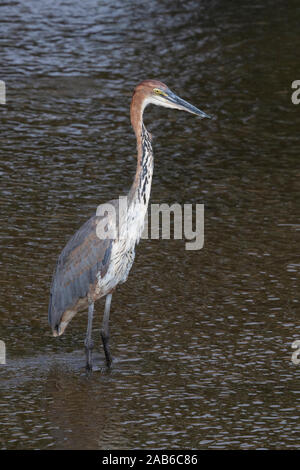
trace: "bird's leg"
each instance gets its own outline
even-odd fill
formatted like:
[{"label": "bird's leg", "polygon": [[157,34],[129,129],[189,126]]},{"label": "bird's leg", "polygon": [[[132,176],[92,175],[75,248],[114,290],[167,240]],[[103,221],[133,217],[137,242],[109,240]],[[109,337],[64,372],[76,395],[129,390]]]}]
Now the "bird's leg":
[{"label": "bird's leg", "polygon": [[101,336],[103,344],[106,362],[108,368],[110,367],[112,360],[110,352],[109,343],[109,318],[112,295],[111,293],[106,296],[106,299],[104,313],[102,324],[101,332]]},{"label": "bird's leg", "polygon": [[86,369],[88,370],[92,370],[92,351],[94,344],[92,338],[92,327],[94,308],[94,302],[89,301],[88,308],[88,324],[86,337],[85,341],[86,359]]}]

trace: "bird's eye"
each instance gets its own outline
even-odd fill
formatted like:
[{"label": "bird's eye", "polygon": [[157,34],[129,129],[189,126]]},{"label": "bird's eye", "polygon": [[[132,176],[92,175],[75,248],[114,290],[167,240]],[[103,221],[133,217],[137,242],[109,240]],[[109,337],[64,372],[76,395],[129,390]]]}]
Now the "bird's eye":
[{"label": "bird's eye", "polygon": [[154,93],[159,95],[166,96],[166,95],[163,91],[158,88],[154,88],[153,91]]}]

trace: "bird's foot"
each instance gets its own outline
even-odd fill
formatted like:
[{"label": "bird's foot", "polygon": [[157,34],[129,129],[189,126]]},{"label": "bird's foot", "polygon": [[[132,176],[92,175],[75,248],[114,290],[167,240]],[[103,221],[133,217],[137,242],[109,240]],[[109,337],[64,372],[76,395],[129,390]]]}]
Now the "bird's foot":
[{"label": "bird's foot", "polygon": [[89,339],[91,340],[86,339],[84,345],[85,343],[86,357],[86,370],[88,371],[92,371],[92,352],[94,345],[94,344],[93,340]]}]

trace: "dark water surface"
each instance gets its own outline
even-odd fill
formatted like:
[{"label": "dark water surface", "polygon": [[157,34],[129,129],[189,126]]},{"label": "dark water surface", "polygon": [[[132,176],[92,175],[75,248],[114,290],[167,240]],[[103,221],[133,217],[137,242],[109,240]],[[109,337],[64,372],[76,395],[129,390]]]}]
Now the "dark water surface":
[{"label": "dark water surface", "polygon": [[[295,448],[300,445],[299,410],[299,366],[291,361],[293,341],[300,339],[299,316],[299,106],[291,104],[291,81],[299,79],[300,9],[297,2],[253,2],[189,1],[129,1],[27,0],[0,2],[0,78],[7,83],[7,105],[0,105],[1,146],[1,281],[0,339],[6,342],[8,364],[0,366],[0,448],[31,448],[87,449],[178,448],[210,449]],[[62,338],[52,338],[47,322],[49,283],[58,254],[73,233],[101,203],[128,191],[135,171],[135,141],[129,120],[129,106],[133,87],[144,78],[158,78],[185,99],[218,118],[213,121],[201,121],[191,115],[161,108],[147,108],[145,120],[154,137],[155,166],[151,202],[205,203],[205,247],[199,251],[186,251],[182,240],[141,241],[130,277],[113,298],[111,321],[112,349],[115,361],[111,372],[97,371],[89,377],[85,374],[83,342],[87,318],[86,312],[75,317]],[[104,365],[99,330],[104,305],[101,301],[96,305],[95,337],[95,363]]]}]

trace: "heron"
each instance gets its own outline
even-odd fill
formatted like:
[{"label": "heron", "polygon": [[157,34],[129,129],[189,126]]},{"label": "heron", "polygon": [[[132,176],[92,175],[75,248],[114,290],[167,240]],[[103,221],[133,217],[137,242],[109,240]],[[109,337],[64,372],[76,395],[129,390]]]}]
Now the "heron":
[{"label": "heron", "polygon": [[[111,305],[112,295],[117,285],[124,283],[134,262],[136,246],[141,238],[150,195],[153,171],[153,152],[151,142],[152,138],[143,122],[143,114],[146,107],[150,104],[189,112],[203,118],[211,118],[207,114],[176,95],[163,83],[157,80],[144,80],[134,88],[130,109],[130,117],[132,126],[135,133],[137,145],[137,162],[135,176],[127,197],[127,203],[122,218],[117,199],[98,206],[96,214],[86,221],[71,238],[66,245],[58,258],[51,285],[48,313],[48,319],[54,336],[62,335],[71,319],[79,312],[87,310],[88,314],[87,331],[84,343],[86,356],[86,369],[91,371],[93,366],[92,357],[92,352],[94,345],[92,337],[92,325],[94,314],[94,302],[105,296],[105,305],[101,328],[101,337],[104,351],[106,367],[111,368],[112,358],[110,350],[109,320]],[[99,236],[98,226],[104,227],[103,236]],[[115,211],[115,218],[112,211],[105,210],[111,206]]]}]

